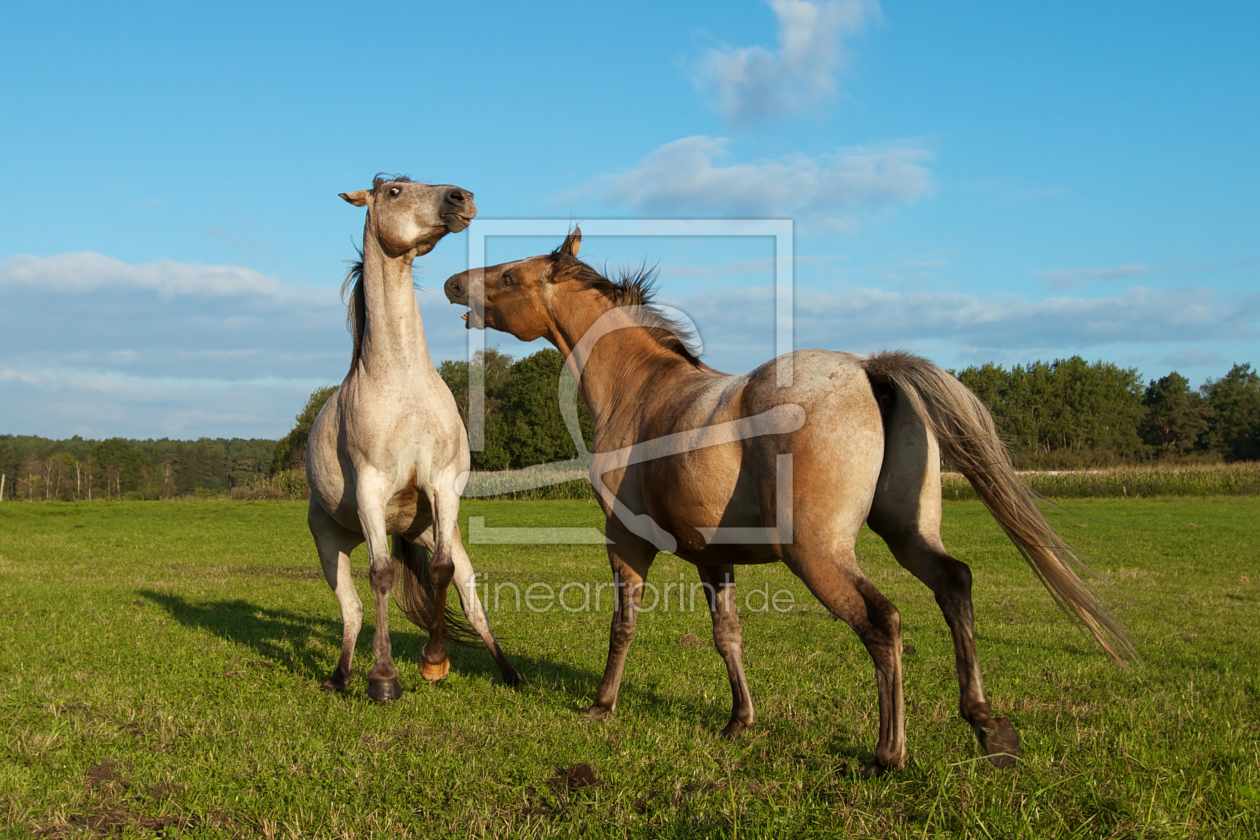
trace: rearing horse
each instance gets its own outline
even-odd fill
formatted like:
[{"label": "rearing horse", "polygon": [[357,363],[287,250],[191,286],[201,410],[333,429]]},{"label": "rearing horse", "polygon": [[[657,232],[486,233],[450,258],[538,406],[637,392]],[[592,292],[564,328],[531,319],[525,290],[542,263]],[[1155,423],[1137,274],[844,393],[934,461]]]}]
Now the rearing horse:
[{"label": "rearing horse", "polygon": [[[1113,657],[1132,650],[1122,630],[1072,572],[1072,552],[1045,521],[1013,469],[986,409],[957,379],[921,358],[897,352],[867,356],[810,349],[792,353],[793,383],[778,388],[774,361],[740,377],[721,373],[700,362],[679,339],[680,326],[652,307],[650,272],[612,282],[578,259],[581,233],[576,229],[555,252],[452,276],[444,288],[450,302],[472,307],[465,317],[470,328],[494,327],[525,341],[546,338],[564,354],[595,422],[591,476],[607,518],[608,554],[617,584],[607,666],[588,716],[597,720],[614,711],[646,574],[659,549],[668,549],[696,566],[709,600],[716,647],[726,663],[733,697],[732,714],[722,734],[734,737],[754,722],[754,711],[742,663],[742,640],[733,585],[733,565],[783,561],[824,605],[854,629],[875,663],[879,706],[879,740],[865,776],[903,766],[906,757],[900,614],[859,569],[854,544],[864,521],[885,540],[898,562],[933,590],[954,639],[961,711],[993,764],[1008,767],[1019,753],[1018,733],[1006,717],[994,717],[983,689],[974,640],[970,568],[948,554],[940,539],[942,454],[971,481],[986,506],[1054,597],[1077,617]],[[470,291],[477,278],[484,283],[484,308]]]},{"label": "rearing horse", "polygon": [[[448,672],[446,595],[453,579],[468,622],[490,651],[506,683],[521,682],[494,639],[473,585],[473,571],[458,532],[461,476],[470,469],[467,437],[451,392],[435,370],[428,353],[411,274],[413,258],[428,253],[446,233],[464,230],[476,213],[472,193],[455,186],[419,184],[401,176],[375,178],[373,188],[340,195],[350,204],[367,208],[361,261],[349,273],[346,284],[354,282],[349,309],[355,345],[349,373],[316,418],[309,436],[306,467],[311,493],[308,520],[326,579],[339,601],[344,626],[339,664],[324,685],[325,690],[346,690],[363,609],[350,574],[349,554],[366,540],[370,557],[370,582],[377,615],[373,645],[376,661],[369,674],[369,696],[377,700],[394,700],[402,693],[392,661],[388,622],[389,596],[401,566],[404,576],[398,602],[410,619],[430,632],[422,653],[421,674],[427,680],[441,680]],[[388,535],[395,535],[392,558]]]}]

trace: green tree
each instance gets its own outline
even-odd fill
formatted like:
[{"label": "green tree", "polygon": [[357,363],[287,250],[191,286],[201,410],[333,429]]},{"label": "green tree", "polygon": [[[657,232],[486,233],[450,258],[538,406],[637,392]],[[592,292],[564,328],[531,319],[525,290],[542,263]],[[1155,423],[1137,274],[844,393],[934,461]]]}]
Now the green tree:
[{"label": "green tree", "polygon": [[115,467],[113,492],[118,496],[131,490],[144,492],[142,486],[149,478],[149,471],[152,466],[152,459],[132,441],[119,438],[112,438],[104,441],[97,446],[95,454],[103,468]]},{"label": "green tree", "polygon": [[1253,371],[1249,363],[1234,365],[1224,378],[1213,380],[1209,379],[1200,389],[1206,405],[1208,427],[1207,436],[1209,448],[1231,461],[1246,460],[1260,460],[1260,375]]},{"label": "green tree", "polygon": [[1161,455],[1190,453],[1197,445],[1200,438],[1208,429],[1202,397],[1191,389],[1187,379],[1175,371],[1166,376],[1150,382],[1144,393],[1142,403],[1146,413],[1138,429],[1143,441]]},{"label": "green tree", "polygon": [[337,389],[331,385],[314,389],[305,406],[295,419],[296,423],[293,429],[277,443],[270,463],[270,474],[274,475],[284,470],[304,466],[307,441],[312,426],[321,409]]},{"label": "green tree", "polygon": [[[503,397],[502,413],[508,433],[507,446],[510,453],[510,465],[515,468],[574,458],[577,451],[560,411],[558,392],[560,377],[565,363],[562,355],[556,350],[547,348],[517,362],[510,368],[510,379]],[[577,401],[579,426],[589,451],[593,437],[593,424],[585,403],[579,397]]]},{"label": "green tree", "polygon": [[471,364],[467,361],[444,360],[438,367],[438,372],[453,394],[461,420],[467,429],[470,377],[482,379],[484,391],[483,419],[484,449],[471,453],[472,468],[480,470],[502,470],[511,466],[511,454],[508,447],[509,430],[502,413],[502,403],[511,379],[512,357],[495,347],[476,352]]}]

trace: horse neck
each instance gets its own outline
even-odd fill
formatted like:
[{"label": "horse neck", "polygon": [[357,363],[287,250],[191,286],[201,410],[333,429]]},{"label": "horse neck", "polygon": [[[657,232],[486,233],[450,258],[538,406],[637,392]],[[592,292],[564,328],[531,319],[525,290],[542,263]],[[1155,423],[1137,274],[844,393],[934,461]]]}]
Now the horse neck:
[{"label": "horse neck", "polygon": [[415,296],[411,273],[412,255],[392,257],[385,253],[372,229],[372,219],[370,213],[365,226],[363,254],[364,327],[358,362],[367,372],[385,372],[419,365],[432,367],[427,349],[422,321]]},{"label": "horse neck", "polygon": [[694,371],[693,366],[658,342],[645,328],[632,324],[628,316],[622,321],[614,320],[611,325],[621,327],[602,335],[593,345],[583,341],[593,328],[602,332],[609,322],[600,319],[606,314],[617,315],[614,307],[596,293],[581,295],[583,305],[567,305],[553,326],[552,341],[565,357],[571,371],[579,376],[579,388],[595,423],[597,439],[601,429],[623,406],[641,406],[648,390],[661,387],[662,382]]}]

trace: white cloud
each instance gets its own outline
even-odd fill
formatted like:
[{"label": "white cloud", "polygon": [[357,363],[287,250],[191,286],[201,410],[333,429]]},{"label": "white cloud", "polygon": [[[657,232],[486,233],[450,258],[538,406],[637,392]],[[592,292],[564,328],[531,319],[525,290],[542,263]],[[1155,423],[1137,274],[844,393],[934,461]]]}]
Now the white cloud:
[{"label": "white cloud", "polygon": [[287,286],[248,267],[189,264],[166,260],[134,266],[94,252],[79,252],[56,255],[48,258],[26,255],[16,256],[0,265],[0,286],[23,286],[50,291],[80,294],[98,290],[138,289],[152,291],[164,298],[179,296],[220,297],[243,296],[267,298],[279,302],[317,299],[326,293],[322,290],[307,287]]},{"label": "white cloud", "polygon": [[[1036,301],[1020,295],[986,297],[946,292],[901,292],[867,288],[833,293],[798,287],[795,298],[794,341],[797,348],[814,347],[862,352],[895,347],[954,358],[963,355],[983,360],[1026,360],[1090,352],[1109,358],[1116,346],[1144,346],[1152,364],[1165,357],[1172,343],[1246,344],[1260,338],[1260,294],[1225,296],[1203,286],[1161,290],[1134,287],[1105,300],[1062,296]],[[689,314],[700,329],[707,349],[706,359],[720,368],[745,371],[772,357],[774,292],[769,288],[732,288],[720,294],[662,294],[662,299]]]},{"label": "white cloud", "polygon": [[1031,273],[1048,284],[1050,288],[1058,290],[1067,290],[1099,282],[1119,280],[1146,274],[1151,270],[1150,266],[1142,264],[1128,264],[1113,268],[1058,269],[1048,270],[1036,270]]},{"label": "white cloud", "polygon": [[[0,264],[0,431],[54,436],[246,436],[275,437],[286,433],[313,387],[342,381],[351,356],[351,339],[345,327],[345,310],[336,288],[286,284],[247,267],[195,265],[165,261],[134,266],[93,252],[41,257],[21,256]],[[419,292],[434,358],[462,355],[467,337],[457,308],[448,306],[439,291]],[[429,268],[443,277],[458,266],[436,261]]]},{"label": "white cloud", "polygon": [[869,21],[880,16],[878,0],[827,0],[817,3],[794,0],[769,0],[778,20],[778,51],[772,52],[760,46],[734,48],[729,46],[711,50],[692,67],[693,82],[718,111],[734,123],[745,123],[808,109],[830,99],[836,90],[835,76],[848,62],[842,39],[862,32]]},{"label": "white cloud", "polygon": [[791,217],[820,220],[837,229],[850,227],[860,215],[911,203],[932,192],[931,172],[923,163],[933,158],[932,151],[905,141],[878,146],[850,147],[813,158],[799,153],[768,161],[715,165],[715,160],[728,156],[729,139],[694,136],[667,143],[647,156],[632,171],[591,181],[584,191],[598,191],[600,200],[606,204],[677,217],[692,215],[724,215],[750,217]]}]

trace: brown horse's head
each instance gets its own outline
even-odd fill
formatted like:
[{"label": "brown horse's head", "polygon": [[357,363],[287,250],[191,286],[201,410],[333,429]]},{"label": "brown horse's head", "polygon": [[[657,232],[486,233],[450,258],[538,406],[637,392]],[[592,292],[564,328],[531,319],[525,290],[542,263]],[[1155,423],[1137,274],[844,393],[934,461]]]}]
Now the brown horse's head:
[{"label": "brown horse's head", "polygon": [[[655,272],[645,266],[611,281],[577,258],[582,238],[580,228],[575,228],[558,248],[551,253],[456,274],[448,279],[444,289],[449,302],[471,307],[464,317],[468,328],[491,328],[506,332],[525,342],[545,337],[567,355],[594,322],[614,307],[633,307],[633,321],[656,344],[694,364],[700,363],[685,342],[693,337],[692,328],[661,313],[652,302]],[[484,279],[484,309],[479,312],[476,282],[479,275]]]},{"label": "brown horse's head", "polygon": [[[566,292],[559,287],[567,281],[577,279],[580,268],[586,265],[577,259],[581,244],[581,228],[576,228],[566,238],[561,246],[551,253],[479,269],[470,270],[451,276],[444,287],[447,298],[452,303],[471,307],[464,317],[468,328],[491,328],[506,332],[523,341],[531,341],[544,336],[555,341],[555,325],[551,315],[558,302],[557,298]],[[484,277],[484,312],[478,312],[475,304],[475,273]]]},{"label": "brown horse's head", "polygon": [[369,208],[368,222],[384,250],[391,256],[427,254],[447,232],[459,232],[467,228],[477,211],[473,199],[473,193],[456,186],[415,183],[405,176],[388,177],[379,174],[374,180],[372,189],[339,194],[343,199],[356,206]]}]

